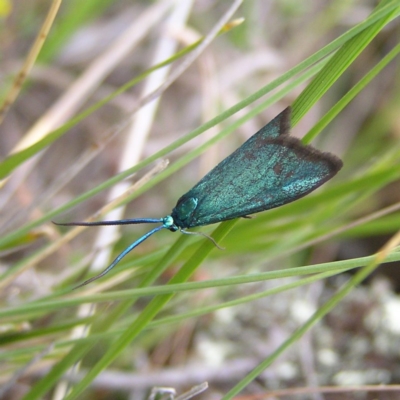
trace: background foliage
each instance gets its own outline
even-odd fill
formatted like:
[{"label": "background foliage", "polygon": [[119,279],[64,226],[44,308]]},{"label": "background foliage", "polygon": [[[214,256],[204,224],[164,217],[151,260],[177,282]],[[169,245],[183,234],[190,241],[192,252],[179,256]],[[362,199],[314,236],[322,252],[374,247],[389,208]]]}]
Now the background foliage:
[{"label": "background foliage", "polygon": [[[0,129],[1,289],[1,394],[11,399],[76,398],[147,398],[154,386],[169,386],[181,393],[208,380],[210,389],[195,398],[232,398],[242,390],[247,395],[261,393],[292,394],[304,386],[306,393],[331,399],[352,397],[356,388],[341,390],[346,385],[390,385],[361,388],[362,392],[385,391],[386,399],[396,398],[399,378],[399,307],[398,252],[400,152],[399,137],[398,1],[282,1],[246,0],[229,20],[244,18],[224,27],[201,54],[196,54],[207,35],[228,10],[228,2],[190,1],[32,1],[28,3],[18,0],[12,3],[0,1],[3,117]],[[346,165],[337,177],[315,193],[292,204],[247,219],[201,228],[225,248],[223,252],[201,237],[162,232],[142,244],[102,280],[73,292],[72,287],[105,268],[112,258],[149,228],[140,225],[115,231],[111,228],[68,229],[55,226],[50,222],[102,218],[117,206],[124,217],[161,217],[169,213],[178,198],[214,166],[289,104],[293,106],[292,134],[340,156]],[[162,84],[192,55],[194,63],[157,96],[159,104],[144,105],[143,99]]]}]

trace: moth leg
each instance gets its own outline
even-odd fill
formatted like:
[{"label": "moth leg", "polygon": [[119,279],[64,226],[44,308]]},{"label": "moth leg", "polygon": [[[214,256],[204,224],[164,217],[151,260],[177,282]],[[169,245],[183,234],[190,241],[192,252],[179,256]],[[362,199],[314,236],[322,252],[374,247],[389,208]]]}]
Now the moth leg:
[{"label": "moth leg", "polygon": [[208,239],[220,250],[225,250],[225,248],[218,245],[218,244],[215,240],[215,239],[208,235],[202,232],[190,232],[183,229],[181,229],[181,232],[185,234],[192,235],[199,235],[204,237]]}]

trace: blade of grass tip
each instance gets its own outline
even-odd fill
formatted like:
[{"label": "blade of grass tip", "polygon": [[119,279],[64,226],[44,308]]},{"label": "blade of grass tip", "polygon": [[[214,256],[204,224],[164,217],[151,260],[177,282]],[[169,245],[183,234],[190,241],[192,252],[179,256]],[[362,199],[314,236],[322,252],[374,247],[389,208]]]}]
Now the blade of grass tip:
[{"label": "blade of grass tip", "polygon": [[46,18],[32,47],[28,54],[20,71],[16,76],[14,80],[11,88],[7,94],[3,103],[0,108],[0,124],[2,123],[8,110],[17,97],[26,78],[29,74],[47,37],[61,4],[61,0],[53,0]]},{"label": "blade of grass tip", "polygon": [[280,346],[267,358],[261,363],[249,374],[225,395],[221,400],[230,400],[239,393],[249,384],[255,379],[274,361],[288,348],[295,342],[301,338],[308,330],[336,306],[353,288],[359,284],[377,268],[399,244],[400,242],[400,230],[377,252],[370,263],[361,269],[333,296],[321,307],[317,310],[309,320],[299,328]]}]

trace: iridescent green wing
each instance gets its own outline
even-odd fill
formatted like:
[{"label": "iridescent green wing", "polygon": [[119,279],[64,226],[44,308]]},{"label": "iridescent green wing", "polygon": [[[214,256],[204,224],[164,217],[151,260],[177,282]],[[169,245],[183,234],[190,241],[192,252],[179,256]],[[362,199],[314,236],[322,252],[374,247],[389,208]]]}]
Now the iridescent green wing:
[{"label": "iridescent green wing", "polygon": [[210,224],[256,213],[286,204],[306,195],[334,176],[342,166],[342,162],[335,156],[329,153],[323,153],[310,146],[305,146],[298,139],[288,136],[290,109],[286,109],[239,148],[219,164],[188,192],[180,198],[171,215],[178,226],[184,228]]}]

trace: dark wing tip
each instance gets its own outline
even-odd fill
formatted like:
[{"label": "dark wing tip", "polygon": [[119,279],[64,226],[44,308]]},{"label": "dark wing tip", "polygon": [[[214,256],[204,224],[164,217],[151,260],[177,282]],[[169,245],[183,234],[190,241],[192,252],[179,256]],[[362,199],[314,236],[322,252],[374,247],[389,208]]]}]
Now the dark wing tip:
[{"label": "dark wing tip", "polygon": [[309,162],[323,162],[328,168],[329,172],[325,181],[333,177],[342,168],[343,164],[342,160],[335,155],[329,152],[322,152],[315,148],[310,145],[306,145],[301,142],[298,138],[290,136],[281,136],[273,141],[276,142],[296,153],[299,158],[306,160]]},{"label": "dark wing tip", "polygon": [[330,168],[332,172],[332,176],[336,174],[343,166],[343,162],[340,158],[333,154],[329,152],[324,152],[320,155],[324,158],[325,161],[329,163]]},{"label": "dark wing tip", "polygon": [[[290,137],[289,141],[291,141],[295,148],[301,147],[306,148],[312,155],[323,159],[328,164],[331,171],[331,177],[335,175],[343,166],[343,162],[340,158],[333,154],[328,152],[321,152],[309,145],[304,145],[299,139],[289,136]],[[290,105],[279,114],[280,132],[279,137],[284,135],[288,136],[290,132],[291,126],[291,115],[292,109]]]}]

